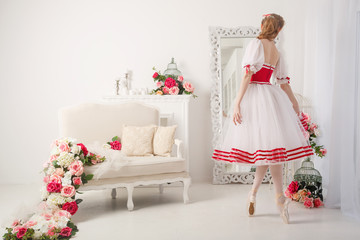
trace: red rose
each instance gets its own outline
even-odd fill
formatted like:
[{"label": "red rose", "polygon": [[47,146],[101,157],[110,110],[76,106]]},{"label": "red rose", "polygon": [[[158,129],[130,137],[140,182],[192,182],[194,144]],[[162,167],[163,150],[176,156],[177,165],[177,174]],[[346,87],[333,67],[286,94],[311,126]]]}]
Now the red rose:
[{"label": "red rose", "polygon": [[63,228],[59,234],[61,236],[68,237],[71,235],[72,229],[70,227],[67,227]]},{"label": "red rose", "polygon": [[52,182],[47,185],[47,190],[48,192],[52,192],[59,193],[61,191],[62,185],[60,183]]},{"label": "red rose", "polygon": [[73,215],[77,212],[78,208],[78,206],[76,202],[74,200],[73,202],[69,202],[65,203],[62,207],[62,210],[66,210],[67,211],[72,215]]},{"label": "red rose", "polygon": [[165,85],[167,88],[171,88],[178,85],[174,79],[169,77],[169,79],[168,77],[165,81]]},{"label": "red rose", "polygon": [[116,150],[121,150],[121,143],[120,142],[116,140],[117,141],[114,141],[110,143],[111,149]]},{"label": "red rose", "polygon": [[18,230],[16,237],[17,235],[17,238],[21,239],[26,233],[27,232],[27,228],[20,228],[19,231]]},{"label": "red rose", "polygon": [[297,181],[292,181],[288,187],[289,192],[292,194],[296,193],[298,190],[299,186]]},{"label": "red rose", "polygon": [[156,71],[153,75],[153,78],[156,79],[159,75]]},{"label": "red rose", "polygon": [[84,156],[87,156],[88,152],[87,148],[83,145],[85,144],[80,143],[78,144],[77,145],[81,147],[81,149],[83,152]]}]

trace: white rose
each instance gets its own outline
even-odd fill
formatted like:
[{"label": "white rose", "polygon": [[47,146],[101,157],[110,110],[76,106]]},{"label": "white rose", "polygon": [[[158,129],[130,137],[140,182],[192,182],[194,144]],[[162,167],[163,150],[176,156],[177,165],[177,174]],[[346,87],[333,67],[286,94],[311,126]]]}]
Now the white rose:
[{"label": "white rose", "polygon": [[108,144],[103,144],[103,148],[107,149],[111,149],[111,146]]},{"label": "white rose", "polygon": [[34,231],[34,236],[33,234],[34,239],[40,239],[42,235],[43,234],[39,231]]},{"label": "white rose", "polygon": [[79,154],[81,149],[81,147],[77,145],[75,145],[71,147],[71,152],[74,154]]},{"label": "white rose", "polygon": [[71,185],[72,183],[71,179],[72,175],[70,171],[69,171],[65,173],[63,178],[62,179],[62,185],[65,186]]},{"label": "white rose", "polygon": [[73,163],[75,161],[74,154],[65,152],[62,152],[57,159],[58,165],[63,167],[66,168],[72,164],[70,163]]},{"label": "white rose", "polygon": [[53,193],[51,194],[50,194],[47,200],[47,204],[51,207],[56,208],[58,208],[58,205],[61,205],[67,202],[71,202],[72,201],[71,198],[64,197],[59,193]]}]

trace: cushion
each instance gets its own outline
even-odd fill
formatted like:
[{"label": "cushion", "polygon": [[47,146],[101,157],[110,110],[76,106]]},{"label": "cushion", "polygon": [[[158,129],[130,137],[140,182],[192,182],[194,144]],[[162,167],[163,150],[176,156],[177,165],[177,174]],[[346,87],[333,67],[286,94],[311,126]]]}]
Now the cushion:
[{"label": "cushion", "polygon": [[[181,158],[173,157],[161,157],[154,156],[150,157],[124,157],[124,160],[128,163],[124,166],[117,166],[117,162],[112,163],[115,164],[108,169],[97,178],[99,179],[104,179],[120,177],[125,177],[138,176],[159,174],[166,173],[171,173],[182,172],[186,170],[186,166],[185,159]],[[88,174],[93,174],[100,167],[102,163],[91,166],[85,166],[84,171]],[[96,175],[93,179],[97,179]]]},{"label": "cushion", "polygon": [[130,156],[153,156],[153,138],[157,127],[156,125],[142,126],[143,127],[137,126],[123,126],[121,141],[122,145],[122,151],[125,155]]},{"label": "cushion", "polygon": [[153,142],[154,154],[158,156],[170,157],[172,149],[172,147],[174,143],[174,139],[175,131],[177,126],[175,124],[174,126],[162,127],[158,127],[155,133]]}]

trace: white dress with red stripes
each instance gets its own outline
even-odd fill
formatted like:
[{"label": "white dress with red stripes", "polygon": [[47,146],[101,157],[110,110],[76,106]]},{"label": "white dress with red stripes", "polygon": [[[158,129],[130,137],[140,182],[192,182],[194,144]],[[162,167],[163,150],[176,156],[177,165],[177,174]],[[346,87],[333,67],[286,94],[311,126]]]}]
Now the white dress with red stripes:
[{"label": "white dress with red stripes", "polygon": [[214,160],[238,163],[249,165],[268,165],[279,164],[300,159],[314,154],[306,137],[306,132],[303,127],[301,121],[293,109],[292,104],[287,95],[280,87],[270,84],[270,78],[274,72],[277,84],[288,84],[290,79],[287,74],[283,58],[281,54],[276,66],[264,63],[264,50],[261,40],[256,38],[250,42],[246,49],[243,59],[242,65],[244,69],[254,72],[252,76],[251,81],[244,95],[240,105],[240,109],[242,117],[242,123],[237,125],[230,123],[227,130],[224,131],[222,144],[215,149],[213,155]]}]

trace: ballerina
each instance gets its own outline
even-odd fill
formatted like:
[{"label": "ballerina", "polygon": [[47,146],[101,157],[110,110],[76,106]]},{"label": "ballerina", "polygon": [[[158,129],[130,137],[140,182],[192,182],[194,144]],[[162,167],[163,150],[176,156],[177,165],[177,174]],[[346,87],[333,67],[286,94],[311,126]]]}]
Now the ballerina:
[{"label": "ballerina", "polygon": [[[283,57],[274,44],[274,40],[284,25],[284,19],[278,14],[266,14],[262,20],[261,25],[261,32],[258,37],[249,42],[242,60],[244,75],[235,101],[233,113],[233,124],[230,124],[224,136],[222,144],[214,150],[213,156],[215,160],[256,166],[255,178],[251,190],[248,195],[247,207],[248,215],[253,216],[255,212],[256,193],[269,167],[276,191],[275,199],[284,223],[289,223],[288,205],[291,201],[283,195],[282,171],[284,163],[302,159],[307,156],[314,155],[306,135],[306,132],[301,124],[299,106],[290,86],[290,82]],[[276,82],[280,87],[271,84],[270,79],[273,73],[276,78]]]}]

